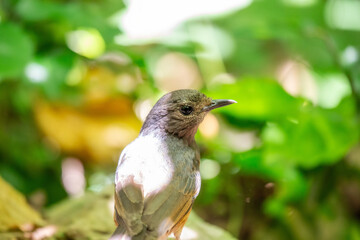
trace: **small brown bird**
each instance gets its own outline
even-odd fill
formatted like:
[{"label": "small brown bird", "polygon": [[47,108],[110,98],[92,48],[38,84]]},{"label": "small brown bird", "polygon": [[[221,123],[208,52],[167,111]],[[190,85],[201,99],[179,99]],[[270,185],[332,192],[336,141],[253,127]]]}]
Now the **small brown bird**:
[{"label": "small brown bird", "polygon": [[164,95],[155,105],[148,115],[137,138],[125,148],[120,156],[115,176],[115,211],[114,218],[117,228],[110,239],[115,240],[135,240],[166,239],[172,232],[178,240],[192,208],[193,202],[199,193],[201,182],[199,170],[200,154],[194,139],[195,134],[199,125],[210,110],[236,102],[232,100],[214,100],[195,90],[177,90]]}]

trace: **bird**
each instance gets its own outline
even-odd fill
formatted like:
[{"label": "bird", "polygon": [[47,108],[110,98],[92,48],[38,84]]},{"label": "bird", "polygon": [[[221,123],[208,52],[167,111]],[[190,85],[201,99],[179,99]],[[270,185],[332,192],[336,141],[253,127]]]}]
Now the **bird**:
[{"label": "bird", "polygon": [[234,100],[224,99],[214,100],[199,91],[191,89],[183,89],[170,92],[161,97],[151,109],[144,122],[138,137],[123,149],[120,155],[115,175],[114,220],[117,227],[109,240],[165,240],[172,233],[179,240],[183,228],[189,216],[195,199],[199,194],[201,183],[199,168],[200,160],[200,153],[195,141],[194,137],[200,124],[208,112],[214,109],[236,103]]}]

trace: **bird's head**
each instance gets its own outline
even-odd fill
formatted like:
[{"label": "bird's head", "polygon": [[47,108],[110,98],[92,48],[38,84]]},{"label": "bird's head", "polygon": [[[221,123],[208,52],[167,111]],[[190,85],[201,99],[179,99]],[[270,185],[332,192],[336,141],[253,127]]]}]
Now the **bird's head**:
[{"label": "bird's head", "polygon": [[201,93],[196,90],[188,89],[184,89],[182,90],[177,90],[166,94],[158,100],[148,115],[141,130],[141,134],[148,134],[154,131],[173,135],[186,140],[189,142],[193,141],[196,132],[198,127],[208,112],[216,108],[235,103],[235,100],[214,100]]}]

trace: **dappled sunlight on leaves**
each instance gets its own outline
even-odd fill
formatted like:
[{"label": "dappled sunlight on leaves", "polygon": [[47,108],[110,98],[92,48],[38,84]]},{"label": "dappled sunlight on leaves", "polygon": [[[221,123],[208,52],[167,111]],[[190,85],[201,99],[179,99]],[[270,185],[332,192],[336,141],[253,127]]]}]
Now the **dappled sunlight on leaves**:
[{"label": "dappled sunlight on leaves", "polygon": [[[35,221],[26,222],[22,217],[36,218],[22,204],[12,210],[21,220],[14,225],[22,236],[40,238],[54,234],[61,239],[79,237],[101,239],[114,227],[111,215],[113,203],[108,193],[91,203],[95,209],[83,212],[66,207],[53,211],[45,208],[65,198],[75,196],[68,201],[77,203],[87,195],[98,196],[112,183],[115,167],[121,150],[138,135],[142,123],[155,102],[166,92],[182,88],[197,89],[214,99],[234,99],[238,103],[214,111],[205,118],[196,137],[201,156],[202,187],[193,209],[205,220],[228,230],[238,239],[358,239],[360,235],[360,145],[360,65],[359,2],[350,0],[287,0],[196,1],[129,0],[80,1],[46,0],[4,0],[0,13],[0,176],[24,194],[36,209],[47,214],[58,223],[61,234],[57,234],[50,223],[40,227]],[[216,230],[212,232],[201,233],[210,238],[224,233]],[[73,225],[66,221],[75,215],[80,217]],[[194,223],[201,230],[206,225]],[[16,202],[6,201],[7,207]],[[0,223],[5,219],[0,212]],[[96,231],[91,227],[100,224]],[[97,211],[103,206],[107,211]]]}]

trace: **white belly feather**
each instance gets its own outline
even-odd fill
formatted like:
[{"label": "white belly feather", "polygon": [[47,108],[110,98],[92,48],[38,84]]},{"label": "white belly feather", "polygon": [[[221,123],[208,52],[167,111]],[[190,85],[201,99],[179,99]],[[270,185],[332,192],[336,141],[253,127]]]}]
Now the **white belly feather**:
[{"label": "white belly feather", "polygon": [[[134,183],[142,185],[144,198],[146,198],[151,194],[155,194],[166,188],[171,181],[176,175],[190,173],[190,170],[193,166],[193,160],[195,156],[185,156],[189,154],[194,155],[190,148],[181,155],[169,155],[169,148],[168,144],[160,144],[160,140],[150,135],[151,136],[145,136],[138,138],[124,149],[123,153],[121,154],[119,163],[121,166],[117,168],[116,177],[116,182],[129,176],[134,176]],[[171,145],[171,146],[177,148],[176,143]],[[167,146],[162,148],[158,146]]]}]

